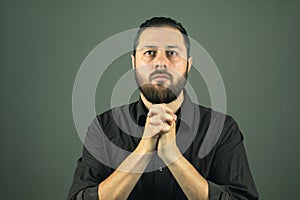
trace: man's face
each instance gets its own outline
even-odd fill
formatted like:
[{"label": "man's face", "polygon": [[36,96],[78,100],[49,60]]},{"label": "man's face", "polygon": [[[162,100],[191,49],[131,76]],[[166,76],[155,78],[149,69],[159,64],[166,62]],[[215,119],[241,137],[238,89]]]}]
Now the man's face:
[{"label": "man's face", "polygon": [[135,77],[140,90],[147,100],[154,104],[163,103],[170,103],[176,99],[185,85],[187,74],[191,66],[191,58],[187,59],[187,52],[181,32],[176,29],[169,27],[152,27],[144,30],[140,36],[138,45],[136,51],[136,55],[132,57],[132,62],[135,68]]}]

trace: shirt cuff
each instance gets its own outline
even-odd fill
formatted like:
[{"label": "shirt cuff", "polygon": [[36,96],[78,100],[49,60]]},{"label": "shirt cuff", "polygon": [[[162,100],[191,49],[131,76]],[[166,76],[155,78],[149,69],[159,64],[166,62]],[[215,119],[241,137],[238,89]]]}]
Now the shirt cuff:
[{"label": "shirt cuff", "polygon": [[76,196],[76,200],[98,200],[98,186],[94,186],[96,187],[90,187],[80,191]]},{"label": "shirt cuff", "polygon": [[[214,183],[210,181],[208,181],[209,191],[209,200],[223,200],[222,196],[225,196],[223,195],[224,193],[224,188],[221,186]],[[226,197],[225,199],[227,199]]]}]

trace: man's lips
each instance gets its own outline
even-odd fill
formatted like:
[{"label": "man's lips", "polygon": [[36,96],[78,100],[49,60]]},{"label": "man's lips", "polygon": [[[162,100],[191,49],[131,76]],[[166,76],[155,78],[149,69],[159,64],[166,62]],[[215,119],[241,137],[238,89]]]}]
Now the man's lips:
[{"label": "man's lips", "polygon": [[163,74],[157,74],[159,75],[154,75],[152,78],[152,80],[163,81],[168,80],[171,78],[167,75]]}]

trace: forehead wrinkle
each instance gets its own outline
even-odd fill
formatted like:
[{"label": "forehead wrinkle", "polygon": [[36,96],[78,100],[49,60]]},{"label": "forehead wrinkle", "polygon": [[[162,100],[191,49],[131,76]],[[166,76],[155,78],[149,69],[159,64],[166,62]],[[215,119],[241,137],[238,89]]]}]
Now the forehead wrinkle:
[{"label": "forehead wrinkle", "polygon": [[159,47],[160,46],[150,45],[146,45],[140,48],[138,48],[139,50],[146,49],[167,49],[165,50],[173,49],[177,49],[181,51],[183,50],[178,46],[176,45],[167,45],[163,48]]},{"label": "forehead wrinkle", "polygon": [[167,44],[166,49],[177,49],[182,50],[181,47],[180,47],[176,45],[168,45]]}]

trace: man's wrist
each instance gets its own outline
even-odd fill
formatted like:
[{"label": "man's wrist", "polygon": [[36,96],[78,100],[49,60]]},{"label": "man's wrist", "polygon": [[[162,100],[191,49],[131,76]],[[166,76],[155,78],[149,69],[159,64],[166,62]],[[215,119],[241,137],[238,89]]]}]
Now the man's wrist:
[{"label": "man's wrist", "polygon": [[134,152],[140,154],[146,154],[153,153],[156,149],[157,139],[155,138],[142,138]]},{"label": "man's wrist", "polygon": [[176,144],[168,144],[167,146],[163,147],[164,149],[162,151],[158,152],[159,157],[161,158],[166,165],[168,165],[174,162],[179,159],[182,155],[179,149]]}]

